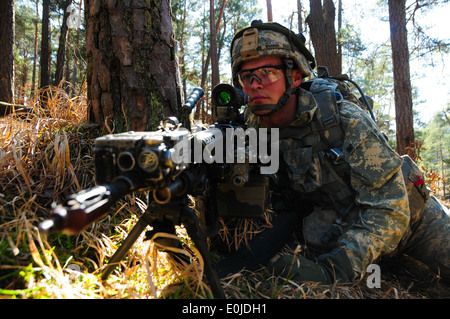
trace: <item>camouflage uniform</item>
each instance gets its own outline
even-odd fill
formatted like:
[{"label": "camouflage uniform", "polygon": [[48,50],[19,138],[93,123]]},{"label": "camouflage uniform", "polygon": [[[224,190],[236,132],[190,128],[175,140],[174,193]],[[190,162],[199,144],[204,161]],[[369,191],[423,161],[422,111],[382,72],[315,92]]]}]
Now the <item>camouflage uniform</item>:
[{"label": "camouflage uniform", "polygon": [[[294,211],[302,216],[304,236],[309,245],[323,252],[324,259],[318,258],[319,269],[302,258],[297,272],[297,280],[312,280],[329,282],[333,266],[323,264],[327,258],[339,268],[344,280],[353,279],[364,274],[368,266],[382,256],[391,255],[399,251],[405,252],[427,264],[444,278],[450,280],[450,218],[448,210],[433,197],[427,194],[422,171],[413,163],[411,170],[404,169],[413,162],[407,157],[401,157],[393,151],[375,123],[365,111],[357,105],[358,101],[353,95],[342,92],[344,99],[335,105],[336,99],[321,96],[312,84],[309,88],[304,82],[298,90],[291,88],[292,63],[305,77],[312,76],[315,65],[314,58],[306,48],[303,39],[277,23],[265,23],[254,21],[251,26],[237,32],[231,46],[231,61],[234,84],[240,86],[236,76],[245,62],[266,56],[279,56],[285,65],[286,91],[277,104],[267,106],[273,113],[280,109],[290,95],[297,94],[297,117],[288,128],[281,129],[280,157],[284,160],[273,196],[274,209],[278,211]],[[262,118],[255,115],[247,108],[247,124],[252,127],[267,127]],[[312,213],[302,206],[302,198],[314,206]],[[339,148],[339,158],[333,158],[329,152]],[[334,116],[322,116],[331,109],[332,104]],[[329,124],[329,119],[333,119],[337,122]],[[315,270],[308,275],[308,268]]]},{"label": "camouflage uniform", "polygon": [[[393,254],[400,249],[427,264],[435,270],[440,271],[442,278],[450,278],[450,217],[447,209],[432,196],[426,205],[423,212],[417,211],[410,214],[408,197],[402,172],[402,158],[393,151],[376,125],[365,111],[353,103],[344,100],[339,106],[343,139],[342,149],[344,153],[343,162],[336,164],[329,160],[320,149],[320,134],[312,132],[299,138],[285,138],[280,141],[280,148],[289,180],[289,188],[294,193],[314,202],[316,210],[304,219],[304,228],[306,240],[311,239],[312,245],[325,252],[330,251],[337,246],[344,248],[356,277],[364,274],[367,267],[381,256]],[[303,128],[314,122],[314,113],[317,108],[316,101],[310,92],[300,89],[298,96],[297,118],[290,127]],[[265,122],[259,117],[247,111],[249,127],[265,127]],[[330,233],[333,226],[337,227],[336,240],[323,241],[321,237]],[[284,200],[295,201],[295,195]],[[344,169],[335,169],[336,165],[344,166]],[[298,213],[303,214],[300,207]]]}]

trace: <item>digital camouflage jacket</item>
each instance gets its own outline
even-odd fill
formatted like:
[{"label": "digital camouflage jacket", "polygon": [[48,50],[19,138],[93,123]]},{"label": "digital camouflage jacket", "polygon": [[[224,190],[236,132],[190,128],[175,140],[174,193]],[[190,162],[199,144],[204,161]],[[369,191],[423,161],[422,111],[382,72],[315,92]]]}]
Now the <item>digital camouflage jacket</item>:
[{"label": "digital camouflage jacket", "polygon": [[[314,211],[303,219],[303,228],[306,239],[311,245],[328,252],[336,246],[344,247],[356,275],[362,275],[370,264],[380,256],[394,252],[401,241],[409,232],[410,215],[407,192],[401,169],[403,160],[390,146],[368,113],[354,103],[344,99],[338,105],[342,140],[329,146],[327,134],[332,130],[313,129],[318,127],[318,106],[312,93],[300,87],[298,95],[297,119],[293,121],[288,129],[279,130],[282,137],[283,131],[288,132],[280,141],[280,158],[285,159],[283,168],[288,178],[288,190],[296,196],[313,201]],[[246,109],[247,123],[250,127],[267,127],[261,117],[255,115]],[[334,147],[340,150],[342,156],[337,158],[330,155],[330,149]],[[297,206],[298,214],[303,214],[302,207]]]}]

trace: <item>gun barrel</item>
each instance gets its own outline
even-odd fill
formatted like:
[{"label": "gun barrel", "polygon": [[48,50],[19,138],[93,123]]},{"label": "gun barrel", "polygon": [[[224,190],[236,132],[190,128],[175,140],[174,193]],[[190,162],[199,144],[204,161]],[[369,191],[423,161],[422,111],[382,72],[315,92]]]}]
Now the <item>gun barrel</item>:
[{"label": "gun barrel", "polygon": [[132,186],[127,179],[119,179],[107,185],[96,186],[89,190],[84,190],[69,197],[63,205],[54,205],[50,218],[42,222],[39,227],[42,231],[49,232],[58,232],[70,235],[76,234],[80,232],[95,221],[103,217],[114,203],[123,196],[132,191]]},{"label": "gun barrel", "polygon": [[171,199],[171,198],[180,194],[185,190],[186,186],[184,181],[180,178],[179,178],[174,181],[174,182],[163,188],[153,190],[153,197],[156,202],[160,204],[164,204],[168,203]]}]

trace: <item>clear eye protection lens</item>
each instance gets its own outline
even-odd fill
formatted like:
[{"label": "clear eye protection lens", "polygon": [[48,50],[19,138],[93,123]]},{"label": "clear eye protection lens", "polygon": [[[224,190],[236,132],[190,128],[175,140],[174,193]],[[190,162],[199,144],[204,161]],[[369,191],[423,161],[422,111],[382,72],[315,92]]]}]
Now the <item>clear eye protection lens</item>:
[{"label": "clear eye protection lens", "polygon": [[260,84],[264,81],[254,73],[249,72],[245,72],[241,74],[240,73],[238,78],[241,86],[242,87],[250,87],[253,82],[253,80],[255,80],[259,82]]},{"label": "clear eye protection lens", "polygon": [[270,84],[282,78],[284,73],[280,70],[284,67],[279,65],[277,66],[265,66],[253,69],[248,70],[244,70],[238,73],[238,80],[241,87],[250,87],[255,79],[261,84],[266,85]]}]

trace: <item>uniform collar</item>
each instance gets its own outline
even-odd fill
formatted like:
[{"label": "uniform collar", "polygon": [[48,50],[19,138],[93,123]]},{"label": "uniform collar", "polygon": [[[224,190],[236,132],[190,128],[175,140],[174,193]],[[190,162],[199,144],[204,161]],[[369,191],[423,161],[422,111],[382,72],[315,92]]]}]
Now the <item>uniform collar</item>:
[{"label": "uniform collar", "polygon": [[317,109],[317,104],[312,94],[304,89],[300,87],[298,92],[297,103],[297,110],[296,119],[289,125],[292,127],[301,127],[311,122],[313,118],[314,114]]}]

